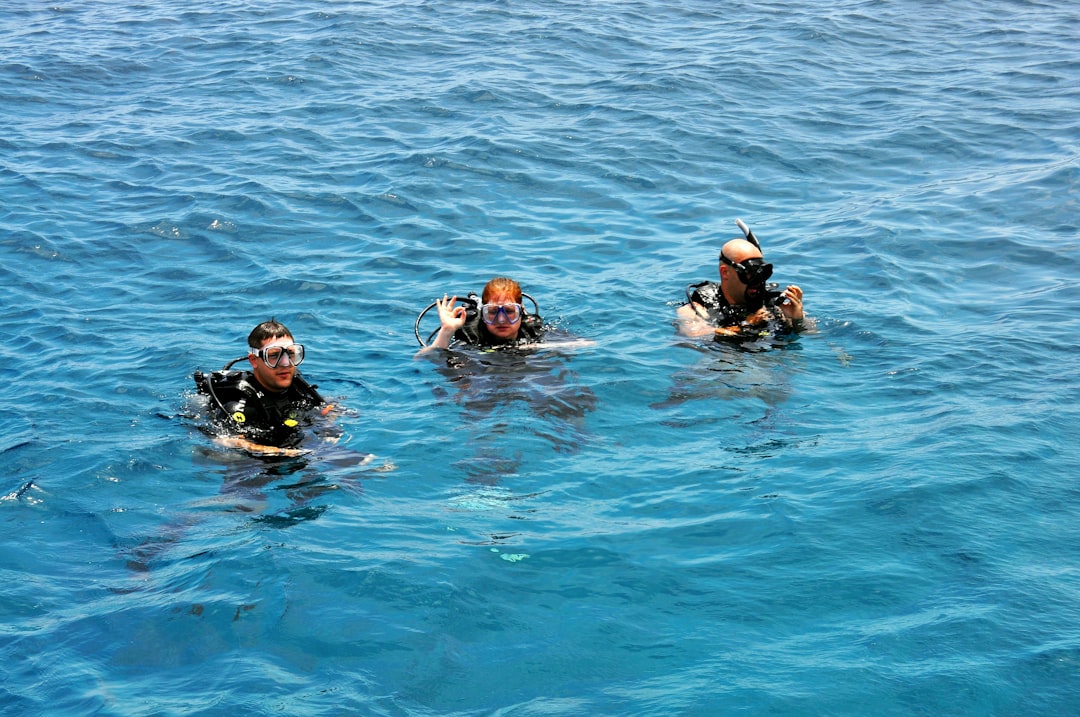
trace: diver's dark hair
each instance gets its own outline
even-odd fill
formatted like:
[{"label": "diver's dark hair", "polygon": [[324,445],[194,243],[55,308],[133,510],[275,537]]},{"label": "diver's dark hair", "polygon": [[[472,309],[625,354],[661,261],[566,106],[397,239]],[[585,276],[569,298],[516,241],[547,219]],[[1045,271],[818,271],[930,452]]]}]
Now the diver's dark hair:
[{"label": "diver's dark hair", "polygon": [[260,348],[265,341],[269,339],[284,338],[294,338],[289,329],[274,318],[271,319],[256,326],[251,332],[248,337],[248,345],[252,348]]}]

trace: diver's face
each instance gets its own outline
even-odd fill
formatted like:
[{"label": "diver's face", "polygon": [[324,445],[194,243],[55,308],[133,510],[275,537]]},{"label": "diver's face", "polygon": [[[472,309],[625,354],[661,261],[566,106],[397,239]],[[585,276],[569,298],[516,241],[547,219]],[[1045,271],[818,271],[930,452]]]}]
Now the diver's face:
[{"label": "diver's face", "polygon": [[[725,294],[729,300],[738,305],[745,305],[758,302],[765,286],[765,282],[772,273],[772,265],[764,263],[760,253],[744,253],[729,259],[734,264],[738,264],[740,268],[733,266],[726,261],[722,252],[720,263],[720,271],[723,289]],[[751,286],[754,286],[753,296],[747,294]],[[748,277],[754,284],[747,284]],[[742,271],[746,271],[748,275],[744,275]]]},{"label": "diver's face", "polygon": [[735,270],[724,264],[720,264],[720,271],[724,292],[728,299],[737,305],[742,305],[746,303],[746,284],[743,283]]},{"label": "diver's face", "polygon": [[[296,367],[289,359],[287,351],[281,358],[277,366],[273,367],[268,366],[264,360],[257,356],[249,356],[249,361],[252,365],[255,377],[260,384],[269,391],[276,392],[284,391],[290,387],[296,373]],[[269,346],[279,346],[286,347],[295,343],[291,336],[267,339],[259,348],[265,348]]]},{"label": "diver's face", "polygon": [[[515,322],[510,322],[506,314],[500,311],[496,317],[494,323],[486,324],[487,329],[489,333],[498,338],[504,340],[512,340],[517,338],[521,324],[520,318]],[[496,294],[489,298],[485,303],[490,305],[509,304],[519,303],[515,297],[504,294]]]}]

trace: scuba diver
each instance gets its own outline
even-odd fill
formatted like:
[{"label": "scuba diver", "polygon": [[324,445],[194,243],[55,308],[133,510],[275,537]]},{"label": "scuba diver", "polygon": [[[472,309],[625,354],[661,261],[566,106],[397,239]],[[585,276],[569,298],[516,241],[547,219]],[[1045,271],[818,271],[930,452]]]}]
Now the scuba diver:
[{"label": "scuba diver", "polygon": [[[485,284],[481,298],[472,293],[462,299],[445,295],[423,310],[416,322],[415,333],[421,347],[417,357],[436,349],[447,349],[455,342],[486,348],[516,347],[538,341],[545,331],[537,302],[530,296],[524,294],[516,280],[498,276]],[[440,328],[428,336],[427,343],[421,338],[419,326],[425,314],[433,307],[438,309]],[[534,313],[527,313],[523,304],[525,298],[532,302]]]},{"label": "scuba diver", "polygon": [[[461,407],[464,422],[475,430],[469,444],[474,452],[460,463],[470,482],[493,484],[503,477],[516,474],[523,460],[533,456],[513,437],[521,433],[522,412],[528,413],[530,429],[524,441],[550,440],[558,453],[574,451],[588,440],[584,425],[584,415],[595,408],[597,400],[589,386],[583,384],[568,366],[565,350],[594,345],[592,341],[572,336],[557,326],[544,324],[536,301],[511,278],[499,277],[487,282],[480,297],[473,293],[464,298],[446,295],[427,306],[416,320],[415,335],[421,347],[414,357],[430,359],[453,391],[440,386],[433,389],[440,403],[447,397]],[[429,333],[421,329],[422,318],[437,307],[440,326]],[[525,310],[524,300],[531,302],[532,313]]]},{"label": "scuba diver", "polygon": [[770,320],[778,323],[782,333],[799,332],[805,330],[802,288],[791,284],[781,291],[777,284],[768,282],[774,267],[764,261],[759,242],[747,225],[737,218],[736,223],[745,235],[745,239],[737,238],[723,244],[719,257],[720,282],[705,281],[690,285],[686,288],[687,303],[677,308],[678,332],[684,336],[695,337],[713,335],[717,337],[758,337],[765,331]]},{"label": "scuba diver", "polygon": [[[310,414],[327,415],[333,407],[296,370],[305,358],[304,346],[295,342],[291,332],[282,324],[272,319],[256,326],[248,336],[249,355],[232,360],[221,370],[205,374],[199,370],[193,373],[198,392],[208,395],[212,424],[219,432],[218,442],[226,447],[239,448],[262,454],[296,456],[307,452],[298,447],[302,437],[301,423],[311,424]],[[230,370],[232,366],[246,358],[251,363],[252,371]]]}]

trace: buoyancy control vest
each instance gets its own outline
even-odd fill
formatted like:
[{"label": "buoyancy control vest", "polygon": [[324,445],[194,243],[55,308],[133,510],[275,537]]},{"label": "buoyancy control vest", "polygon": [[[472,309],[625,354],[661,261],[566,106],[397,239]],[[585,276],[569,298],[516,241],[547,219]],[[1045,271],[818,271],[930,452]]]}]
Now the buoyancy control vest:
[{"label": "buoyancy control vest", "polygon": [[231,433],[236,433],[258,443],[281,447],[297,443],[301,436],[300,424],[306,412],[326,402],[314,387],[297,372],[289,388],[281,392],[266,391],[259,385],[251,371],[231,370],[226,369],[205,374],[199,371],[195,371],[194,378],[198,392],[210,396],[210,407],[213,424]]},{"label": "buoyancy control vest", "polygon": [[[719,282],[703,281],[687,286],[686,295],[689,302],[705,309],[707,315],[701,317],[716,327],[725,327],[737,325],[745,321],[749,312],[747,307],[730,304],[723,293]],[[775,313],[780,295],[777,284],[771,282],[765,285],[764,304],[771,312]],[[695,310],[700,314],[700,310],[695,306]]]}]

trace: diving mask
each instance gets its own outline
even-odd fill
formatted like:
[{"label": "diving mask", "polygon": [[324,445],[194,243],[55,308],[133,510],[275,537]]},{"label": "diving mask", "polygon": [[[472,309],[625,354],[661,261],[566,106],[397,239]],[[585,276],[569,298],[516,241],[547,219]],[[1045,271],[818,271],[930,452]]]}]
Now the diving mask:
[{"label": "diving mask", "polygon": [[523,314],[523,306],[518,303],[509,303],[505,304],[482,304],[479,308],[480,315],[484,322],[489,325],[493,325],[497,322],[499,314],[503,314],[508,324],[515,324],[519,322]]},{"label": "diving mask", "polygon": [[250,354],[262,359],[269,368],[276,368],[282,360],[284,356],[288,355],[288,360],[291,365],[296,366],[300,365],[303,361],[305,356],[303,344],[294,343],[290,345],[273,345],[258,349],[250,348]]}]

